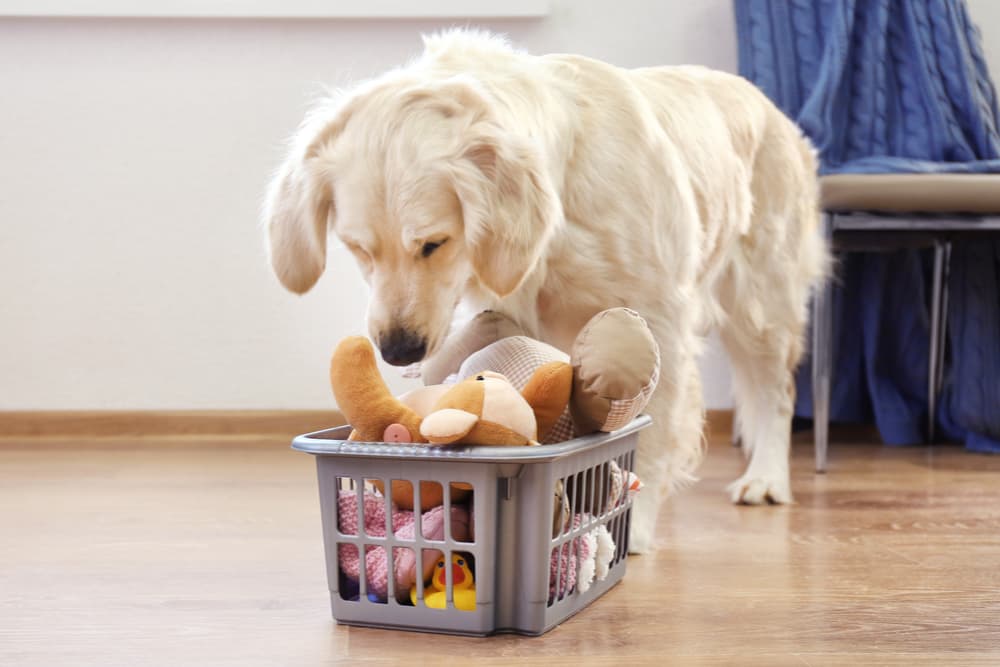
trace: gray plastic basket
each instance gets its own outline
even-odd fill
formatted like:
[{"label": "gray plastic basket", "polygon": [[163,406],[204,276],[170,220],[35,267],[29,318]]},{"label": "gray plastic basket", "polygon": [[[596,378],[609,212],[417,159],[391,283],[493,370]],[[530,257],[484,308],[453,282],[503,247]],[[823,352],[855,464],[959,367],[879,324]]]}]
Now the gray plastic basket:
[{"label": "gray plastic basket", "polygon": [[[625,574],[632,501],[626,494],[615,506],[607,502],[611,461],[627,472],[633,470],[638,431],[651,422],[643,415],[619,431],[577,438],[563,443],[533,447],[440,447],[347,441],[349,426],[302,435],[294,439],[292,449],[316,455],[327,572],[333,617],[342,624],[454,634],[483,635],[501,632],[540,635],[572,616],[614,586]],[[365,532],[364,502],[357,503],[357,531],[341,532],[338,497],[342,493],[356,493],[377,479],[388,489],[392,481],[408,481],[413,486],[415,508],[420,506],[420,482],[437,482],[444,491],[453,483],[466,483],[473,488],[469,517],[474,528],[469,541],[454,540],[452,521],[443,521],[443,540],[426,539],[419,512],[414,512],[414,537],[396,537],[389,525],[378,527],[385,538]],[[452,562],[453,553],[475,564],[475,610],[461,610],[453,605],[453,568],[445,568],[447,609],[434,609],[423,605],[423,577],[417,576],[417,605],[397,601],[394,577],[383,574],[388,590],[385,600],[369,594],[369,578],[378,574],[366,572],[369,551],[377,550],[391,573],[402,549],[409,549],[418,573],[423,571],[424,559],[444,555],[445,563]],[[599,526],[605,526],[616,544],[607,575],[581,593],[571,572],[562,572],[580,555],[582,537]],[[357,585],[341,574],[339,548],[352,549],[359,568]],[[391,516],[391,500],[372,491],[369,500],[383,504],[386,517]],[[443,517],[452,517],[450,493],[444,493]],[[555,522],[566,509],[579,521]],[[565,503],[555,503],[555,490],[561,481]]]}]

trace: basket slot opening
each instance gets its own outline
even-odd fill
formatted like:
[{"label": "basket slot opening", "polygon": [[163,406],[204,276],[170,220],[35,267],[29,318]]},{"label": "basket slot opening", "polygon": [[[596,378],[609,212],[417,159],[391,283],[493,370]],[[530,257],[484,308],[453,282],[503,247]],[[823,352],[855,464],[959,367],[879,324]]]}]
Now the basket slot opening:
[{"label": "basket slot opening", "polygon": [[570,518],[570,511],[567,497],[565,491],[565,483],[563,479],[558,479],[554,485],[553,504],[552,539],[556,538],[563,533]]},{"label": "basket slot opening", "polygon": [[578,514],[580,510],[579,495],[579,487],[576,475],[570,475],[564,478],[567,491],[567,495],[569,504],[569,519],[566,523],[563,534],[568,534],[571,530]]},{"label": "basket slot opening", "polygon": [[406,506],[413,507],[413,486],[408,480],[391,479],[390,486],[391,491],[388,498],[397,509],[397,511],[391,513],[390,521],[393,534],[399,539],[407,539],[399,535],[402,528],[409,523],[408,518],[404,513]]},{"label": "basket slot opening", "polygon": [[366,537],[385,537],[388,533],[391,514],[389,498],[384,496],[384,481],[377,478],[364,478],[362,482],[364,491],[364,502],[358,505],[360,510],[359,519],[362,535]]},{"label": "basket slot opening", "polygon": [[[630,506],[624,513],[624,535],[621,541],[621,552],[620,559],[623,560],[627,555],[629,544],[632,510]],[[626,470],[635,471],[635,450],[629,452],[624,456],[626,468]],[[627,489],[626,494],[625,503],[631,503],[627,496]]]},{"label": "basket slot opening", "polygon": [[[627,552],[628,526],[627,518],[624,512],[619,511],[615,519],[615,526],[616,530],[612,533],[616,544],[616,551],[613,563],[616,564],[623,560]],[[627,505],[628,501],[627,482],[627,474],[632,468],[625,454],[617,457],[616,462],[622,472],[622,487],[620,493],[612,510],[619,510]]]},{"label": "basket slot opening", "polygon": [[475,539],[473,531],[474,527],[472,516],[475,506],[475,488],[470,482],[454,481],[449,483],[449,493],[452,518],[450,529],[450,538],[459,543],[474,543]]},{"label": "basket slot opening", "polygon": [[337,519],[337,529],[343,535],[357,535],[357,514],[346,507],[340,499],[345,495],[355,494],[356,483],[352,478],[338,476],[336,479],[336,485],[338,496]]},{"label": "basket slot opening", "polygon": [[369,544],[364,545],[365,558],[359,558],[357,545],[346,543],[337,543],[340,566],[338,586],[341,599],[346,601],[383,604],[387,602],[384,577],[379,583],[378,570],[385,572],[386,562],[385,548]]},{"label": "basket slot opening", "polygon": [[[553,510],[566,515],[553,527],[558,529],[554,541],[555,546],[550,553],[550,564],[548,606],[564,598],[572,587],[571,582],[573,575],[574,565],[571,552],[572,546],[567,537],[576,522],[576,486],[573,475],[558,479],[555,485],[556,497]],[[562,497],[558,497],[561,489]]]},{"label": "basket slot opening", "polygon": [[595,508],[595,512],[599,517],[604,518],[608,509],[606,500],[609,492],[609,482],[610,466],[606,462],[597,467],[597,481],[595,485],[597,488],[597,498]]},{"label": "basket slot opening", "polygon": [[392,567],[388,570],[397,574],[392,577],[388,577],[388,598],[392,599],[407,607],[413,604],[412,600],[417,596],[415,587],[418,580],[422,581],[423,577],[418,569],[415,550],[409,547],[396,547],[392,550],[393,560]]},{"label": "basket slot opening", "polygon": [[337,545],[340,567],[338,571],[338,592],[342,600],[350,602],[358,600],[359,590],[357,579],[352,578],[348,576],[344,569],[346,563],[357,561],[357,549],[355,545],[339,543]]},{"label": "basket slot opening", "polygon": [[597,497],[595,488],[596,474],[596,468],[587,468],[584,474],[584,492],[586,499],[586,504],[590,517],[589,523],[594,524],[594,517],[599,513],[596,508],[595,501]]}]

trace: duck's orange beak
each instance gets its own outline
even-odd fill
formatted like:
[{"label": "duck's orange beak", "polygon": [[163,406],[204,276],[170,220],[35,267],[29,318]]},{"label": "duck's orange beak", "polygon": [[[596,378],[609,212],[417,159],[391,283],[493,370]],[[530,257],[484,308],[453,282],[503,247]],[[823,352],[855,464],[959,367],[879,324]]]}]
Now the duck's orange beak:
[{"label": "duck's orange beak", "polygon": [[[461,566],[454,563],[452,567],[453,575],[453,585],[457,585],[464,582],[465,578],[464,572]],[[442,569],[439,574],[438,579],[439,584],[443,587],[446,585],[446,572]]]}]

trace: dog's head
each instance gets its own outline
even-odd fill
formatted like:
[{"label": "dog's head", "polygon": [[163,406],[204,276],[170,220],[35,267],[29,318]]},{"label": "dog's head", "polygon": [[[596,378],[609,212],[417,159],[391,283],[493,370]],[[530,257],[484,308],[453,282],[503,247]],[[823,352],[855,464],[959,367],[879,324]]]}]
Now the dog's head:
[{"label": "dog's head", "polygon": [[405,72],[389,75],[350,94],[321,103],[307,118],[294,139],[292,151],[271,184],[264,209],[270,259],[276,275],[287,289],[302,294],[315,284],[325,267],[328,228],[351,250],[373,292],[368,312],[368,330],[388,363],[400,365],[416,362],[433,353],[447,334],[456,306],[467,289],[484,289],[500,298],[514,292],[536,265],[562,214],[558,197],[546,173],[539,148],[531,140],[505,129],[496,117],[487,96],[475,82],[460,76],[429,83]]}]

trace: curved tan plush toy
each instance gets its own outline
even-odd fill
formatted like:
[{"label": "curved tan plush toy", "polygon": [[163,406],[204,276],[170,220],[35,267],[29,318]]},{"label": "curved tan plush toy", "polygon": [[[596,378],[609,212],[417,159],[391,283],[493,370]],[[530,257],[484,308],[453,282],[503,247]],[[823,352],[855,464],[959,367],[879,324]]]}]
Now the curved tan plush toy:
[{"label": "curved tan plush toy", "polygon": [[[434,444],[511,445],[537,444],[539,425],[547,430],[568,404],[572,386],[572,367],[566,362],[547,363],[536,368],[523,390],[519,393],[503,375],[490,372],[477,373],[463,382],[441,389],[428,414],[423,415],[391,394],[378,369],[373,347],[366,337],[355,336],[344,339],[337,347],[331,360],[330,372],[331,386],[339,408],[353,428],[349,439],[374,442],[430,442]],[[441,485],[435,482],[421,482],[421,507],[425,510],[442,503]],[[392,498],[400,508],[413,508],[412,489],[409,483],[393,482]],[[456,491],[465,491],[460,486],[452,484],[452,499],[457,502]]]},{"label": "curved tan plush toy", "polygon": [[[352,336],[344,339],[338,344],[331,359],[330,370],[331,386],[338,406],[353,429],[349,440],[377,441],[426,442],[419,433],[422,416],[393,396],[378,370],[374,350],[369,340],[360,336]],[[403,438],[402,428],[407,432]]]}]

